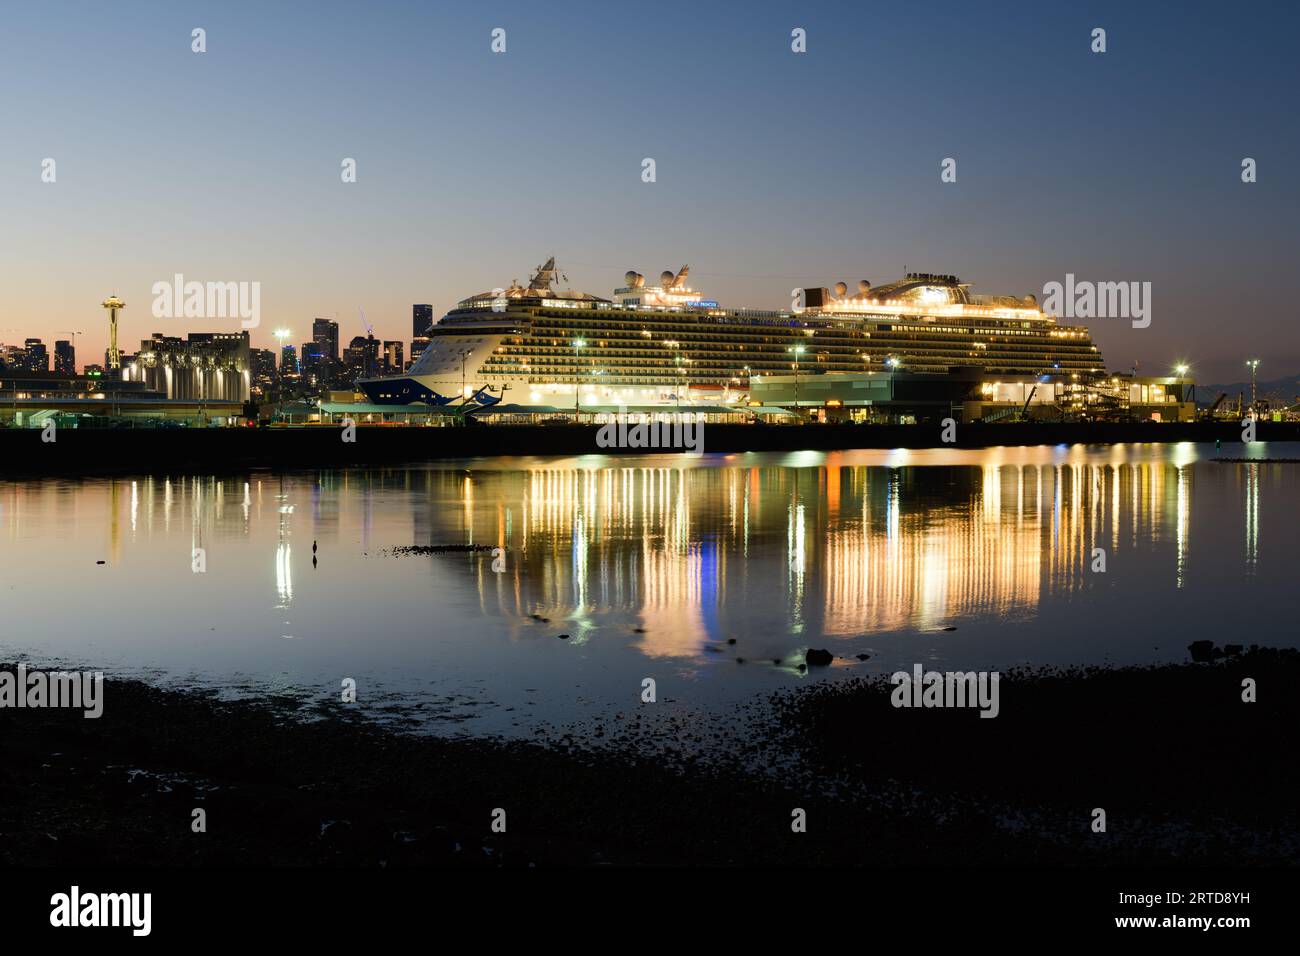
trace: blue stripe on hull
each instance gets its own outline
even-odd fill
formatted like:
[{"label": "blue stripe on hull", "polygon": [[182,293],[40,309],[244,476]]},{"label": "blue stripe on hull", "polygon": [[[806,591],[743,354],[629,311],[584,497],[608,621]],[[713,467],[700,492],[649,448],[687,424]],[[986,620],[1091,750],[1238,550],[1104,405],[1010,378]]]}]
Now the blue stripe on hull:
[{"label": "blue stripe on hull", "polygon": [[372,404],[381,405],[399,405],[422,404],[437,406],[445,406],[454,400],[455,396],[445,397],[411,378],[395,378],[358,383],[360,387]]}]

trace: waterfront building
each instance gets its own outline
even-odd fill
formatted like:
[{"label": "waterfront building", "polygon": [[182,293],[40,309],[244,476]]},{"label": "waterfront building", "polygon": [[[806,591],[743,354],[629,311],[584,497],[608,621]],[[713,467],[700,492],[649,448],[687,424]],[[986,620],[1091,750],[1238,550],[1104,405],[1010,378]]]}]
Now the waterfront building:
[{"label": "waterfront building", "polygon": [[195,425],[234,424],[242,414],[242,402],[215,397],[205,399],[170,396],[141,378],[126,380],[104,375],[104,369],[91,365],[82,376],[25,371],[0,373],[0,426],[42,428],[53,421],[59,428],[73,428],[83,425],[99,425],[126,420],[144,426],[166,422]]},{"label": "waterfront building", "polygon": [[1030,375],[992,374],[978,367],[949,368],[945,373],[889,371],[796,376],[792,374],[753,376],[748,407],[758,416],[768,418],[791,416],[804,420],[894,424],[937,423],[948,417],[957,422],[991,422],[1021,419],[1038,421],[1128,419],[1136,418],[1157,421],[1195,421],[1194,384],[1186,377],[1135,377],[1129,374],[1086,378],[1078,374]]},{"label": "waterfront building", "polygon": [[251,396],[251,378],[249,336],[247,330],[236,333],[189,333],[187,340],[155,332],[150,339],[142,341],[140,351],[134,356],[123,356],[122,380],[141,382],[170,399],[213,400],[231,402],[246,402]]}]

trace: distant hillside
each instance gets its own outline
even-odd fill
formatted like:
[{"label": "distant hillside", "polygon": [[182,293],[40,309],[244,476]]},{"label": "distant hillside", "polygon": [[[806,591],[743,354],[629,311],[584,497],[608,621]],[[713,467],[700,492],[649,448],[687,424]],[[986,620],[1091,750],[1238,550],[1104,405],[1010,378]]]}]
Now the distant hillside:
[{"label": "distant hillside", "polygon": [[[1300,392],[1300,373],[1284,377],[1258,381],[1256,387],[1258,397],[1290,405],[1296,403]],[[1249,379],[1226,384],[1203,384],[1198,382],[1196,386],[1197,404],[1203,406],[1211,404],[1221,391],[1227,394],[1226,402],[1235,402],[1238,393],[1244,394],[1245,400],[1249,401],[1251,387]]]}]

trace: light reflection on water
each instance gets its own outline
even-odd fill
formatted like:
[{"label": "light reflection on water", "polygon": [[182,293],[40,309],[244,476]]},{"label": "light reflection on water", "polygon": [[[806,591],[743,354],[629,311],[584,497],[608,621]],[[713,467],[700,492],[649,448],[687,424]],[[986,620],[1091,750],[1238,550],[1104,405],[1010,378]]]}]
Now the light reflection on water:
[{"label": "light reflection on water", "polygon": [[[1194,638],[1294,644],[1290,596],[1300,465],[1213,463],[1210,447],[1170,446],[1058,447],[627,458],[503,459],[411,468],[276,474],[0,483],[0,607],[7,625],[0,648],[133,673],[146,671],[217,686],[299,688],[324,697],[346,676],[357,677],[363,696],[478,730],[526,732],[537,719],[567,719],[596,706],[634,706],[643,676],[656,676],[661,695],[705,705],[727,704],[804,678],[793,665],[807,646],[825,646],[846,660],[830,674],[890,671],[921,659],[959,666],[1180,660]],[[505,571],[493,572],[490,552],[391,557],[384,549],[412,544],[504,547]],[[1252,454],[1299,458],[1294,447],[1256,445]],[[202,549],[207,570],[196,574],[193,549]],[[1107,572],[1092,572],[1100,548]]]}]

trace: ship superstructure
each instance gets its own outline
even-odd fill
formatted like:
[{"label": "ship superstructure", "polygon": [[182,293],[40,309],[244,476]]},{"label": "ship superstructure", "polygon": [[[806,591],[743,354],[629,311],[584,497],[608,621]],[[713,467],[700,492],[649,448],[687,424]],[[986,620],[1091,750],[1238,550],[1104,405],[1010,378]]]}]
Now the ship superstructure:
[{"label": "ship superstructure", "polygon": [[1075,374],[1088,378],[1104,373],[1103,359],[1085,327],[1062,325],[1039,308],[1034,298],[976,296],[955,276],[915,272],[875,288],[864,279],[851,294],[846,283],[802,290],[787,310],[726,309],[689,285],[689,268],[662,272],[658,285],[648,285],[643,275],[630,270],[610,298],[553,288],[561,278],[553,258],[538,268],[526,286],[516,283],[464,299],[431,329],[428,348],[406,374],[359,382],[371,401],[380,404],[495,402],[509,388],[511,401],[523,405],[580,408],[698,404],[739,406],[747,400],[751,376],[789,374],[797,363],[800,374],[885,371],[940,372],[971,365],[1000,375]]}]

